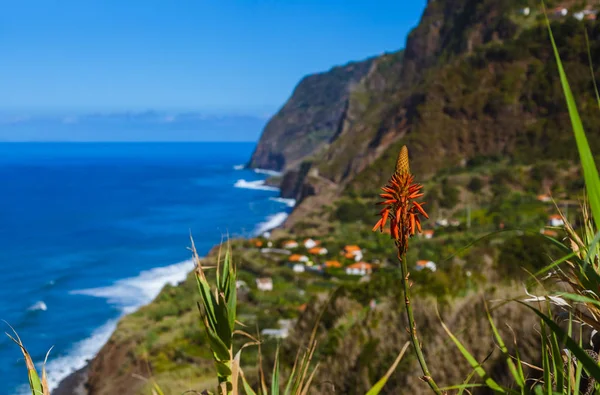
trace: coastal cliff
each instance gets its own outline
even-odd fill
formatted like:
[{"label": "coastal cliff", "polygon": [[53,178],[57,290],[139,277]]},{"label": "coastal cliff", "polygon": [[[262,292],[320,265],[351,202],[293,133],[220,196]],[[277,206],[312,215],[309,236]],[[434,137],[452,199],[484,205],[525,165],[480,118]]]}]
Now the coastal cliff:
[{"label": "coastal cliff", "polygon": [[248,165],[253,168],[260,168],[280,171],[296,167],[302,159],[317,153],[326,146],[339,130],[341,121],[344,117],[351,90],[370,70],[373,60],[369,59],[359,62],[354,62],[332,68],[330,71],[304,77],[294,90],[292,96],[266,126]]},{"label": "coastal cliff", "polygon": [[[577,154],[548,37],[535,1],[517,0],[430,0],[419,25],[410,33],[404,50],[335,68],[325,73],[304,77],[289,100],[268,123],[248,166],[282,171],[281,196],[299,201],[281,232],[285,235],[328,235],[334,240],[332,220],[342,210],[352,225],[373,214],[362,199],[373,194],[388,179],[400,145],[409,144],[412,169],[426,181],[443,179],[455,173],[462,189],[454,194],[457,207],[465,195],[472,200],[500,196],[494,188],[502,183],[495,168],[479,175],[484,187],[466,186],[474,177],[459,172],[502,158],[507,185],[521,192],[539,176],[539,189],[546,185],[548,177],[535,173],[537,161],[549,161],[564,174],[564,189],[582,177],[568,167]],[[88,366],[88,395],[124,392],[134,394],[144,390],[144,384],[131,376],[135,373],[167,380],[173,391],[183,391],[192,379],[197,388],[212,384],[207,380],[212,364],[204,338],[196,321],[194,281],[191,277],[178,287],[166,287],[154,302],[122,320],[112,338]],[[388,347],[384,359],[373,365],[371,349],[384,350],[389,335],[397,347],[405,324],[395,316],[398,326],[382,328],[380,318],[393,313],[378,310],[356,324],[353,312],[379,297],[387,307],[396,303],[381,283],[349,291],[343,306],[326,317],[328,326],[351,323],[324,336],[324,375],[334,377],[338,388],[357,391],[384,374],[398,350]],[[553,27],[594,153],[600,151],[600,118],[594,96],[582,28],[588,28],[594,64],[600,64],[600,25],[594,21],[578,21],[571,18],[553,19]],[[448,292],[470,260],[481,259],[482,253],[460,259],[460,267],[430,287]],[[240,258],[245,275],[272,274],[272,268],[261,266],[259,257],[249,253]],[[441,335],[432,310],[425,316],[424,336],[432,340]],[[306,333],[317,308],[310,308],[297,319],[297,327]],[[451,385],[470,372],[468,366],[443,375]],[[368,228],[336,233],[371,240]],[[417,383],[395,378],[392,388],[417,388]],[[530,356],[539,347],[534,337],[523,335]],[[486,245],[485,259],[500,260],[498,251]],[[278,301],[268,306],[272,314],[293,311],[277,308]],[[448,314],[460,323],[465,319],[453,307]],[[528,4],[537,11],[527,17],[519,11]],[[448,204],[451,188],[442,187],[442,199]],[[414,372],[414,360],[398,368]],[[443,349],[438,339],[433,355],[440,355]],[[296,300],[298,293],[290,293],[280,300]],[[384,251],[378,238],[371,249]],[[486,279],[496,289],[494,273]],[[489,350],[482,348],[476,352],[483,358]],[[352,357],[340,354],[350,346]],[[484,218],[480,223],[491,226],[492,219]],[[465,313],[475,321],[475,311]],[[483,329],[484,319],[475,328]],[[292,345],[299,345],[300,334]]]}]

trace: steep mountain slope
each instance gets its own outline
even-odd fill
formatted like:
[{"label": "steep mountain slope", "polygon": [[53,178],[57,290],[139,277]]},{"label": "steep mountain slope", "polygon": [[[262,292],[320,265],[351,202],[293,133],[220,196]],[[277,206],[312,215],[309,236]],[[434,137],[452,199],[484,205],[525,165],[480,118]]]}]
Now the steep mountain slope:
[{"label": "steep mountain slope", "polygon": [[[348,191],[371,191],[387,179],[400,146],[405,143],[409,145],[414,170],[425,178],[441,169],[463,166],[475,157],[502,156],[518,163],[531,163],[544,159],[567,160],[576,158],[576,150],[568,132],[570,125],[547,33],[538,8],[534,7],[531,15],[525,16],[519,11],[528,1],[512,0],[449,0],[429,2],[420,24],[410,35],[403,53],[382,56],[374,60],[371,71],[352,90],[340,131],[322,153],[304,159],[302,171],[294,169],[285,177],[294,180],[283,185],[282,194],[302,200],[301,205],[319,207],[319,203],[314,201],[311,186],[325,179],[334,184],[338,194]],[[600,29],[595,21],[579,21],[571,17],[554,18],[553,27],[571,84],[577,96],[585,127],[591,135],[593,149],[600,148],[599,130],[600,116],[595,102],[583,31],[586,27],[590,33],[591,52],[597,66],[600,55]],[[299,208],[304,216],[308,210]]]},{"label": "steep mountain slope", "polygon": [[339,129],[340,122],[346,110],[350,90],[354,84],[358,83],[369,70],[372,63],[371,58],[361,62],[355,62],[342,66],[335,67],[328,72],[306,76],[296,87],[291,97],[279,112],[269,121],[264,130],[260,141],[249,163],[249,167],[276,170],[293,168],[304,158],[320,150],[333,138]]}]

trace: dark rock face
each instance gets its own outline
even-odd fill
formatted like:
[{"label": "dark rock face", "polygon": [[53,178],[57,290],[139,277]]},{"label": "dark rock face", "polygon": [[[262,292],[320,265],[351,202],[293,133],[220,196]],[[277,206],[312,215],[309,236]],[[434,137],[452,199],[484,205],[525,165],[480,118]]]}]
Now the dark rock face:
[{"label": "dark rock face", "polygon": [[347,107],[347,103],[353,86],[359,82],[369,71],[373,61],[369,59],[364,61],[336,67],[327,72],[308,76],[302,79],[295,89],[291,97],[283,107],[269,122],[265,128],[248,166],[254,168],[262,168],[280,171],[297,167],[303,159],[315,153],[326,146],[338,132]]}]

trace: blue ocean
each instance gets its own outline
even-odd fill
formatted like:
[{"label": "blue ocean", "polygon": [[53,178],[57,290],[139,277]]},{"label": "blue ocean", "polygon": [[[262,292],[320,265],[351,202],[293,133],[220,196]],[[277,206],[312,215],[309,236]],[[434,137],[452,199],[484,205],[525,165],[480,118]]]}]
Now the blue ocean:
[{"label": "blue ocean", "polygon": [[[283,222],[293,202],[277,198],[278,189],[263,184],[268,172],[242,169],[255,147],[252,143],[7,143],[0,147],[0,317],[15,328],[37,363],[43,361],[46,351],[54,345],[47,366],[53,388],[70,373],[84,366],[108,339],[120,317],[151,301],[166,283],[178,283],[192,268],[188,248],[190,232],[201,254],[205,253],[225,235],[249,236],[261,233]],[[0,394],[20,394],[27,383],[26,370],[18,347],[5,336],[0,337]],[[11,332],[6,324],[0,323],[4,331]]]}]

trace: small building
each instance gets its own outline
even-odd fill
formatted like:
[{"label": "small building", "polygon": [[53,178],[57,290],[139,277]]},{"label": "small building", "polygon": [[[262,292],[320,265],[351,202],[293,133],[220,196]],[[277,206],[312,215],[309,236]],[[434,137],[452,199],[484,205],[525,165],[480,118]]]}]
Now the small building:
[{"label": "small building", "polygon": [[563,220],[561,216],[559,215],[550,215],[548,219],[548,225],[556,227],[563,226],[565,225]]},{"label": "small building", "polygon": [[357,262],[361,261],[363,258],[363,254],[361,248],[357,245],[346,245],[343,250],[343,254],[347,259],[351,259]]},{"label": "small building", "polygon": [[319,245],[321,243],[317,241],[310,238],[306,239],[303,243],[306,249],[311,249]]},{"label": "small building", "polygon": [[590,20],[595,21],[597,19],[597,15],[594,13],[589,13],[591,14],[587,14],[585,17],[586,20]]},{"label": "small building", "polygon": [[435,223],[436,226],[447,227],[449,225],[449,221],[446,219],[437,219]]},{"label": "small building", "polygon": [[543,202],[550,202],[552,199],[550,195],[544,194],[542,194],[537,196],[537,200]]},{"label": "small building", "polygon": [[333,260],[329,261],[325,261],[324,266],[327,268],[341,268],[342,266],[342,264],[338,261]]},{"label": "small building", "polygon": [[298,247],[299,246],[298,242],[297,242],[293,240],[287,240],[282,243],[283,247],[287,249],[293,249]]},{"label": "small building", "polygon": [[263,241],[256,239],[252,241],[254,246],[259,248],[263,246]]},{"label": "small building", "polygon": [[373,273],[372,272],[372,265],[368,263],[364,262],[357,262],[346,267],[346,274],[351,275],[358,275],[362,276]]},{"label": "small building", "polygon": [[266,328],[261,331],[261,334],[266,337],[287,338],[292,327],[292,320],[281,319],[277,322],[280,328]]},{"label": "small building", "polygon": [[460,221],[455,219],[451,219],[449,222],[450,226],[456,227],[460,226]]},{"label": "small building", "polygon": [[246,283],[242,280],[236,280],[236,289],[247,289],[248,287]]},{"label": "small building", "polygon": [[273,283],[272,278],[268,277],[264,277],[266,278],[257,278],[256,281],[257,288],[262,291],[272,291],[273,289]]},{"label": "small building", "polygon": [[437,268],[436,264],[432,261],[424,260],[418,260],[416,264],[416,270],[420,271],[426,268],[434,272],[438,269]]},{"label": "small building", "polygon": [[289,258],[288,260],[291,262],[308,262],[309,260],[308,256],[296,254],[292,254]]},{"label": "small building", "polygon": [[523,16],[529,16],[531,12],[530,7],[524,7],[526,8],[522,8],[521,11],[520,11]]},{"label": "small building", "polygon": [[423,230],[422,235],[425,239],[432,239],[434,235],[434,230]]},{"label": "small building", "polygon": [[302,273],[306,271],[305,265],[298,263],[293,265],[293,271],[297,273]]},{"label": "small building", "polygon": [[313,255],[325,255],[329,252],[328,251],[326,248],[322,247],[314,247],[310,249],[309,248],[308,252]]},{"label": "small building", "polygon": [[549,237],[556,238],[558,237],[558,232],[554,231],[554,230],[542,228],[540,231],[540,233],[544,235]]},{"label": "small building", "polygon": [[553,12],[554,16],[559,17],[564,17],[568,15],[568,9],[564,7],[558,7],[553,10]]}]

